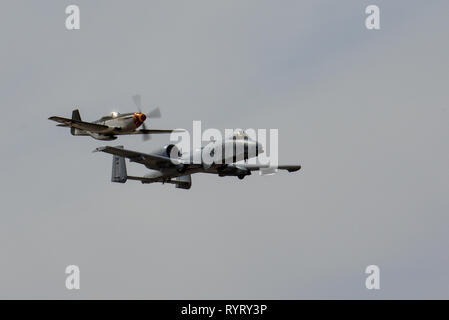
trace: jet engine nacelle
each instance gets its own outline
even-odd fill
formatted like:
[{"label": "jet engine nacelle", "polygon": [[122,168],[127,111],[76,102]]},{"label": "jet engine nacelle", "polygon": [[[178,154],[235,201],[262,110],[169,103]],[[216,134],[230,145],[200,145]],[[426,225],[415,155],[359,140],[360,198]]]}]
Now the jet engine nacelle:
[{"label": "jet engine nacelle", "polygon": [[179,158],[182,155],[180,150],[177,146],[173,144],[170,144],[165,146],[160,149],[159,149],[152,153],[154,153],[158,155],[175,159]]}]

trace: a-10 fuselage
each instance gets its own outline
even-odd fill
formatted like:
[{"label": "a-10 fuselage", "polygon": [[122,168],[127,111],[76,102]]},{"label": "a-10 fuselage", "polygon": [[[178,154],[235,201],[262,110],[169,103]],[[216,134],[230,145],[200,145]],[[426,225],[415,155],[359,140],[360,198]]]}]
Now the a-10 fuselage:
[{"label": "a-10 fuselage", "polygon": [[[242,172],[238,171],[238,167],[233,167],[232,172],[226,172],[225,167],[229,164],[234,164],[239,161],[246,160],[255,157],[264,152],[261,142],[241,138],[243,139],[228,139],[221,141],[212,142],[204,147],[193,150],[187,153],[182,153],[176,145],[168,145],[152,153],[168,157],[172,159],[173,165],[166,168],[162,168],[158,170],[154,170],[149,167],[150,172],[145,175],[145,178],[158,178],[166,176],[174,177],[181,176],[187,173],[191,174],[198,172],[206,172],[213,166],[222,165],[223,171],[223,175],[239,176],[243,174],[248,174],[247,170],[242,168]],[[182,170],[185,163],[192,164],[199,164],[200,166],[196,168],[192,168],[186,171]],[[211,173],[216,173],[216,170],[211,170]]]}]

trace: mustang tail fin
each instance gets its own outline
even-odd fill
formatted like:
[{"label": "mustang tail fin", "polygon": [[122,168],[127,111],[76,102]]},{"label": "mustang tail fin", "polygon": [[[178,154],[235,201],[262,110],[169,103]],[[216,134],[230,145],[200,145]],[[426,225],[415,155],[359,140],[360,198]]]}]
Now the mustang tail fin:
[{"label": "mustang tail fin", "polygon": [[[80,114],[78,109],[76,109],[72,111],[72,120],[76,120],[81,121],[81,119]],[[74,135],[76,134],[76,129],[72,127],[71,130],[71,134]]]},{"label": "mustang tail fin", "polygon": [[[125,183],[127,180],[127,171],[126,167],[125,158],[115,155],[113,155],[112,164],[112,172],[111,181],[114,182],[121,183]],[[123,146],[117,146],[117,148],[122,148],[123,150]]]}]

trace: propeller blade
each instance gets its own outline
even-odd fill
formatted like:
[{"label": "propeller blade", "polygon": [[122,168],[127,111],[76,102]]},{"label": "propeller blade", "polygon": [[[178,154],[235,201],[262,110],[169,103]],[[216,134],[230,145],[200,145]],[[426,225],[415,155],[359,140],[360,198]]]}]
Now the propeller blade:
[{"label": "propeller blade", "polygon": [[[142,110],[141,95],[139,94],[135,94],[132,98],[139,112],[142,113],[141,108]],[[146,114],[147,118],[159,118],[161,117],[161,113],[159,108],[158,107]],[[151,138],[151,134],[143,134],[142,137],[144,141],[150,140]],[[146,130],[147,128],[145,124],[145,122],[143,122],[142,125],[142,129]]]},{"label": "propeller blade", "polygon": [[138,109],[139,112],[141,112],[141,95],[137,94],[132,97],[132,98],[134,102],[134,103]]},{"label": "propeller blade", "polygon": [[[143,134],[142,137],[143,141],[147,141],[151,139],[151,135],[149,134]],[[145,121],[142,125],[142,129],[146,130],[147,128],[145,124]]]},{"label": "propeller blade", "polygon": [[158,107],[153,110],[149,112],[147,116],[150,118],[161,118],[161,113],[159,107]]}]

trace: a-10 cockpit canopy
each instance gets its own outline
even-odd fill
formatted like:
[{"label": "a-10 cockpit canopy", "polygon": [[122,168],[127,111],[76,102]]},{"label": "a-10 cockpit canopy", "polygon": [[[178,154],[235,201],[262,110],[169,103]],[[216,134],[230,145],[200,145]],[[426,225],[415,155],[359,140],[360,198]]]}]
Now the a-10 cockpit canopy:
[{"label": "a-10 cockpit canopy", "polygon": [[234,131],[231,137],[231,139],[240,140],[249,139],[249,137],[247,133],[243,130],[242,129],[238,129]]}]

